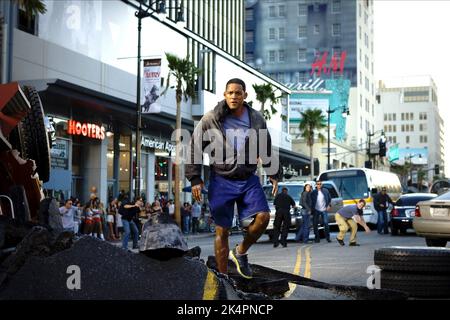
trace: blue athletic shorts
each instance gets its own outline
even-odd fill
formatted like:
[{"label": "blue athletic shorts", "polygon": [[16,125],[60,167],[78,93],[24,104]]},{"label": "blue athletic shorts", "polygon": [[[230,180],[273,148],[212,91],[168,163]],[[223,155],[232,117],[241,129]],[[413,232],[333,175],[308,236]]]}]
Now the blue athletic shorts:
[{"label": "blue athletic shorts", "polygon": [[246,180],[231,180],[216,174],[211,173],[208,194],[209,204],[212,217],[216,225],[225,228],[231,228],[234,214],[234,206],[236,202],[240,221],[248,218],[260,212],[270,212],[270,210],[258,176],[253,175]]}]

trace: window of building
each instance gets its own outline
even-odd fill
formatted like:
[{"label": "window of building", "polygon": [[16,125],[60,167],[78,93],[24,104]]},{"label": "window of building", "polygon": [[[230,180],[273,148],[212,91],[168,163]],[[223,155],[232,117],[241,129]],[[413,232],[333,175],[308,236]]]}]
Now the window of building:
[{"label": "window of building", "polygon": [[374,116],[374,104],[372,104],[372,116]]},{"label": "window of building", "polygon": [[365,11],[364,16],[364,24],[367,25],[368,21],[368,15]]},{"label": "window of building", "polygon": [[365,111],[367,112],[371,111],[369,110],[370,106],[369,108],[370,104],[369,101],[366,97],[365,102]]},{"label": "window of building", "polygon": [[394,113],[393,116],[393,121],[396,121],[396,113]]},{"label": "window of building", "polygon": [[299,26],[298,29],[298,36],[299,38],[303,38],[307,37],[307,26]]},{"label": "window of building", "polygon": [[393,129],[392,127],[394,133],[395,131],[396,133],[396,125],[393,125]]},{"label": "window of building", "polygon": [[386,132],[390,132],[388,130],[388,126],[386,125],[384,125],[384,131]]},{"label": "window of building", "polygon": [[405,126],[403,123],[401,126],[401,132],[404,132],[405,130]]},{"label": "window of building", "polygon": [[360,85],[364,84],[363,83],[362,76],[362,72],[360,71],[359,77],[360,75],[359,79],[360,77]]},{"label": "window of building", "polygon": [[249,8],[248,10],[247,8],[245,13],[246,15],[245,17],[246,21],[253,21],[254,19],[254,10],[253,8]]},{"label": "window of building", "polygon": [[34,14],[30,16],[29,14],[25,12],[24,8],[20,7],[19,8],[18,13],[17,28],[20,30],[33,35],[37,35],[37,16],[35,15]]},{"label": "window of building", "polygon": [[405,140],[408,145],[410,142],[410,136],[406,136],[405,138],[407,138]]},{"label": "window of building", "polygon": [[393,142],[395,145],[397,142],[397,137],[395,136],[394,135],[392,143]]},{"label": "window of building", "polygon": [[269,9],[269,17],[272,17],[270,18],[276,17],[276,7],[274,6],[270,6]]},{"label": "window of building", "polygon": [[276,35],[275,28],[269,28],[269,40],[274,40],[276,39]]},{"label": "window of building", "polygon": [[306,49],[298,49],[298,60],[299,62],[303,62],[306,61]]},{"label": "window of building", "polygon": [[426,131],[427,129],[427,124],[420,124],[419,126],[419,130],[422,131]]},{"label": "window of building", "polygon": [[404,121],[405,119],[405,114],[403,113],[401,113],[401,120]]},{"label": "window of building", "polygon": [[253,43],[254,41],[254,31],[246,31],[245,36],[246,34],[246,39],[245,39],[247,43]]},{"label": "window of building", "polygon": [[285,28],[279,28],[278,33],[279,31],[279,40],[284,40],[285,38]]},{"label": "window of building", "polygon": [[370,92],[370,87],[369,80],[366,76],[365,79],[365,87],[368,92]]},{"label": "window of building", "polygon": [[332,35],[335,36],[340,36],[341,34],[341,24],[333,24],[332,27]]},{"label": "window of building", "polygon": [[360,93],[360,106],[362,109],[363,105],[363,97]]},{"label": "window of building", "polygon": [[363,128],[363,123],[362,116],[360,116],[360,127],[361,131]]},{"label": "window of building", "polygon": [[285,61],[285,51],[283,50],[279,50],[278,53],[278,59],[280,63],[284,63]]},{"label": "window of building", "polygon": [[286,15],[286,7],[285,5],[281,5],[277,8],[279,9],[279,17],[285,17]]},{"label": "window of building", "polygon": [[367,55],[365,55],[365,66],[368,71],[369,69],[369,59]]},{"label": "window of building", "polygon": [[[414,130],[414,125],[412,124],[411,123],[410,128],[412,130],[409,130],[413,132]],[[412,120],[412,119],[411,118],[411,120]]]},{"label": "window of building", "polygon": [[362,10],[361,5],[359,2],[358,7],[359,17],[363,16],[362,15]]},{"label": "window of building", "polygon": [[315,26],[314,24],[314,34],[319,34],[320,32],[320,25],[316,24]]},{"label": "window of building", "polygon": [[414,120],[414,113],[410,113],[410,120]]},{"label": "window of building", "polygon": [[298,7],[298,15],[301,16],[306,16],[307,14],[307,5],[305,4],[299,4]]},{"label": "window of building", "polygon": [[359,49],[359,59],[361,63],[362,61],[362,51],[363,50]]},{"label": "window of building", "polygon": [[421,112],[419,115],[419,120],[427,120],[427,113],[425,112]]},{"label": "window of building", "polygon": [[385,118],[388,118],[386,119],[385,120],[391,121],[391,114],[385,114]]},{"label": "window of building", "polygon": [[275,52],[274,50],[270,50],[268,53],[268,59],[270,63],[274,63],[275,61]]},{"label": "window of building", "polygon": [[278,73],[278,82],[283,83],[285,82],[285,74],[283,73]]},{"label": "window of building", "polygon": [[409,121],[409,113],[406,113],[405,116],[405,120],[408,121]]},{"label": "window of building", "polygon": [[341,11],[341,1],[339,0],[333,0],[332,5],[332,13],[340,13]]}]

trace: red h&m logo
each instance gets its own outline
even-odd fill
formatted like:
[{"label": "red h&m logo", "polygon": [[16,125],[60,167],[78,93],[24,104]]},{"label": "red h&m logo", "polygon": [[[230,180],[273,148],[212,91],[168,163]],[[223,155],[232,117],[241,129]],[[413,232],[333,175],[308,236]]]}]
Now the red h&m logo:
[{"label": "red h&m logo", "polygon": [[328,51],[325,51],[320,58],[320,53],[316,56],[316,60],[312,63],[311,67],[311,71],[310,75],[312,75],[316,72],[317,76],[320,77],[322,72],[329,75],[331,73],[338,73],[338,69],[341,75],[343,74],[345,61],[348,53],[344,51],[340,54],[340,58],[336,53],[334,53],[328,66],[327,67]]},{"label": "red h&m logo", "polygon": [[72,120],[68,120],[68,126],[67,133],[70,135],[80,135],[91,138],[95,139],[104,140],[105,138],[105,129],[103,126],[99,126],[94,124],[87,123],[83,123],[76,121]]}]

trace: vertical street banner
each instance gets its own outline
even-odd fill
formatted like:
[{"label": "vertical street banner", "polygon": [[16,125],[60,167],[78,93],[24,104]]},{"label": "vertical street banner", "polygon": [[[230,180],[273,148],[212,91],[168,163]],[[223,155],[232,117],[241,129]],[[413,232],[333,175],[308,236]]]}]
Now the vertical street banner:
[{"label": "vertical street banner", "polygon": [[141,104],[141,114],[154,113],[161,113],[161,105],[157,102],[160,96],[161,76],[161,59],[144,59],[143,80],[143,86]]}]

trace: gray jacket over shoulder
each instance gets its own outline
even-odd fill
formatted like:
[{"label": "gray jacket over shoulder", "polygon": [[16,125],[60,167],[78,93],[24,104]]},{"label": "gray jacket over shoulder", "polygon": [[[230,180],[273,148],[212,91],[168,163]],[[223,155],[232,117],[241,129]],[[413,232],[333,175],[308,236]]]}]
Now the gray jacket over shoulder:
[{"label": "gray jacket over shoulder", "polygon": [[303,210],[305,211],[309,214],[311,214],[312,210],[312,206],[311,193],[309,192],[303,192],[302,191],[300,204],[301,204]]},{"label": "gray jacket over shoulder", "polygon": [[[274,165],[277,164],[275,168],[271,166],[273,159],[279,155],[273,152],[272,147],[271,138],[267,128],[266,122],[260,112],[255,110],[244,102],[244,104],[248,109],[250,121],[250,127],[254,132],[263,134],[252,135],[251,133],[246,137],[245,144],[245,152],[243,155],[232,147],[227,141],[223,126],[223,121],[231,112],[225,100],[221,100],[215,108],[204,115],[195,129],[190,142],[190,162],[185,165],[185,172],[186,178],[190,181],[193,186],[202,183],[201,174],[202,158],[203,152],[207,152],[210,158],[210,167],[213,172],[221,176],[234,180],[243,180],[247,179],[254,174],[257,168],[257,158],[261,157],[263,161],[263,165],[269,177],[280,180],[282,174],[282,170],[278,159],[275,160]],[[265,144],[268,150],[260,150],[260,139],[265,139]]]}]

